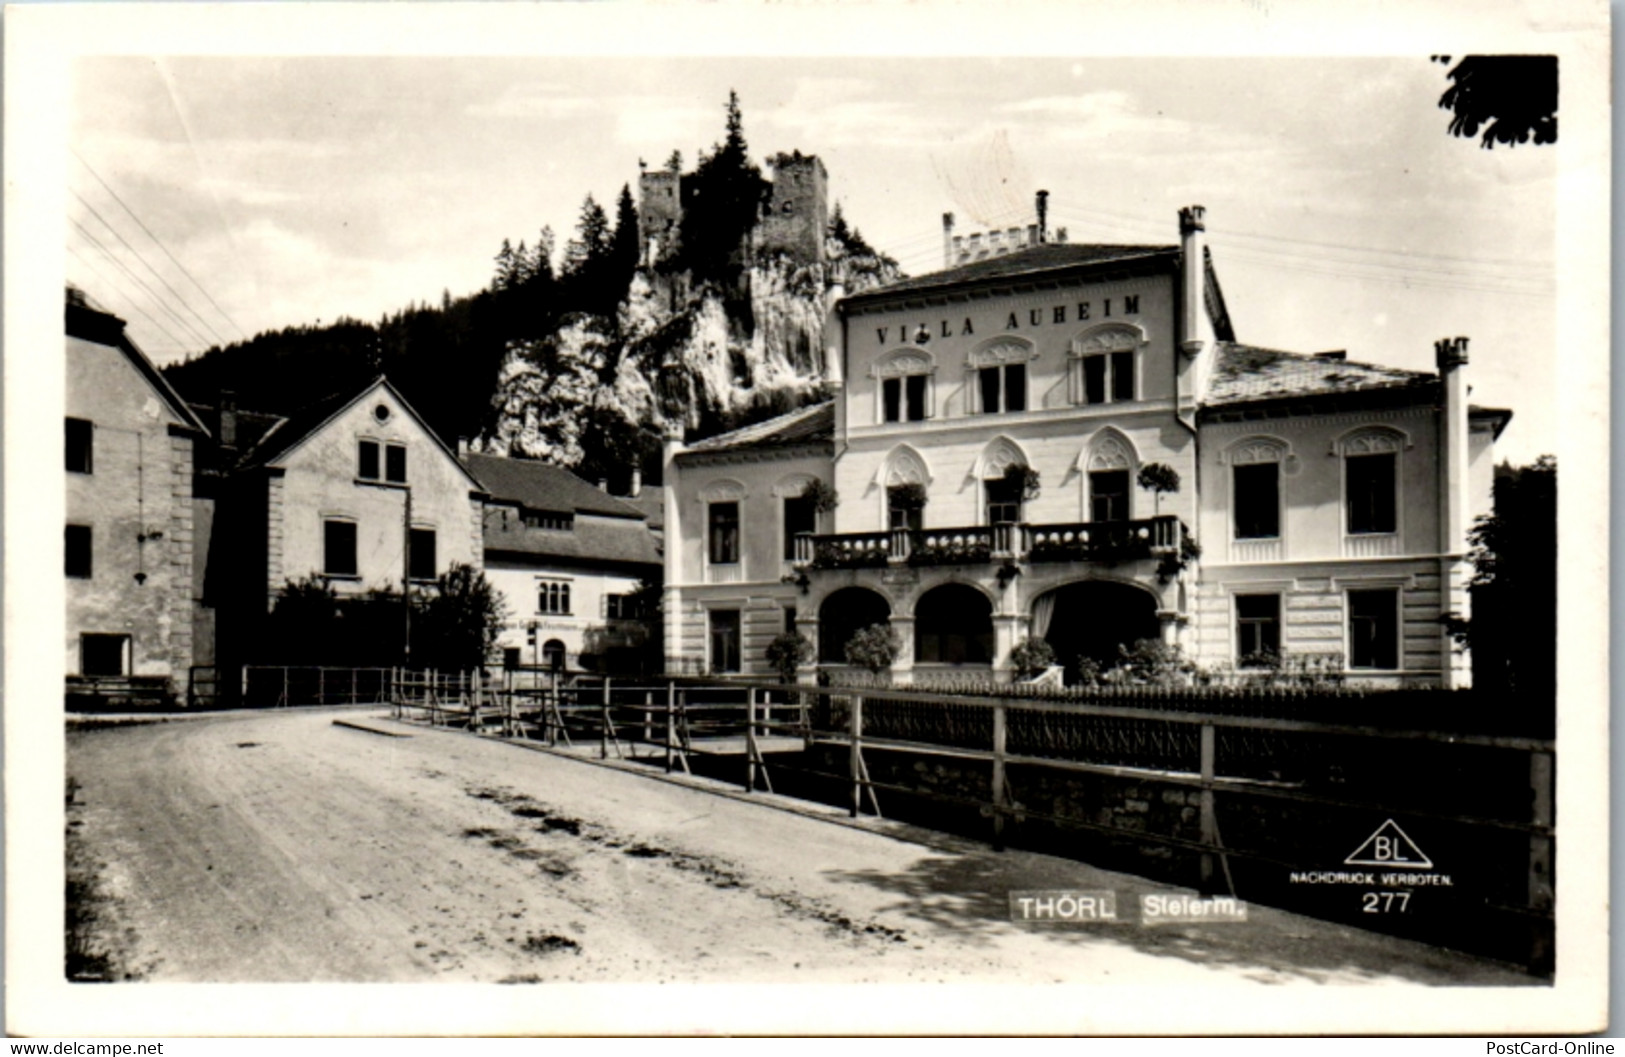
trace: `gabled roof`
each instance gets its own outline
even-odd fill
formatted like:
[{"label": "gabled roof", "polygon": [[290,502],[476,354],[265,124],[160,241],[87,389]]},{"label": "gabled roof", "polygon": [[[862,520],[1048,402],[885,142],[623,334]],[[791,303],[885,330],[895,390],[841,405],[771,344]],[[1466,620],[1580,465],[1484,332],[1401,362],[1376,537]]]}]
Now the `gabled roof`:
[{"label": "gabled roof", "polygon": [[1177,245],[1152,246],[1148,245],[1069,243],[1046,243],[975,261],[912,278],[904,279],[845,298],[842,305],[861,305],[873,301],[884,301],[901,294],[911,294],[970,284],[1018,279],[1036,273],[1152,259],[1158,257],[1176,258],[1181,248]]},{"label": "gabled roof", "polygon": [[1432,386],[1438,382],[1437,374],[1346,361],[1338,357],[1293,353],[1222,341],[1217,344],[1217,358],[1203,403],[1207,406],[1228,405],[1255,401]]},{"label": "gabled roof", "polygon": [[533,460],[478,454],[467,454],[460,458],[466,469],[483,483],[494,500],[511,502],[534,510],[565,513],[581,513],[640,520],[645,516],[641,510],[628,501],[609,495],[567,469]]},{"label": "gabled roof", "polygon": [[679,456],[692,453],[711,453],[745,449],[779,448],[832,442],[834,431],[834,401],[825,401],[758,423],[698,441],[687,446]]},{"label": "gabled roof", "polygon": [[172,413],[187,426],[207,436],[208,431],[199,418],[125,332],[126,322],[119,317],[91,306],[79,291],[70,289],[65,310],[65,329],[67,336],[118,348],[166,404]]},{"label": "gabled roof", "polygon": [[284,459],[309,438],[320,432],[354,406],[381,388],[388,392],[469,480],[474,487],[483,490],[479,481],[465,468],[454,453],[385,376],[380,375],[352,394],[334,394],[305,407],[267,430],[252,449],[245,453],[240,465],[245,468],[273,465]]}]

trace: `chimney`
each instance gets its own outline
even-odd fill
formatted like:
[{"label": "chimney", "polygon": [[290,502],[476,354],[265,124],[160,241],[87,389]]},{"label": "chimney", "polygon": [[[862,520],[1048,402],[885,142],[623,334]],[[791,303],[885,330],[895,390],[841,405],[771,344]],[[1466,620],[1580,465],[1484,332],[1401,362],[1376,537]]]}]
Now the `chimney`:
[{"label": "chimney", "polygon": [[1038,190],[1036,196],[1037,230],[1039,243],[1047,242],[1047,200],[1050,193],[1046,190]]},{"label": "chimney", "polygon": [[641,492],[642,476],[640,467],[634,466],[631,473],[629,492],[629,496],[635,498],[639,496]]},{"label": "chimney", "polygon": [[1201,324],[1204,305],[1205,269],[1205,207],[1193,205],[1179,210],[1181,242],[1181,347],[1186,356],[1194,358],[1200,353],[1204,345]]},{"label": "chimney", "polygon": [[954,221],[954,214],[946,211],[942,216],[942,220],[944,244],[944,267],[951,267],[955,262],[956,240],[953,235]]},{"label": "chimney", "polygon": [[218,443],[224,449],[235,449],[237,445],[237,408],[234,390],[221,390],[218,399]]},{"label": "chimney", "polygon": [[597,482],[597,486],[600,491],[607,494],[609,490],[608,480],[607,477],[600,477]]},{"label": "chimney", "polygon": [[[1468,566],[1468,452],[1469,434],[1467,392],[1464,367],[1467,363],[1467,337],[1454,337],[1435,341],[1436,362],[1440,377],[1438,466],[1442,609],[1469,617]],[[1444,652],[1443,683],[1448,688],[1470,684],[1468,661],[1445,632],[1441,645]]]},{"label": "chimney", "polygon": [[459,457],[466,457],[469,453],[469,439],[465,436],[459,436],[457,440],[457,453]]}]

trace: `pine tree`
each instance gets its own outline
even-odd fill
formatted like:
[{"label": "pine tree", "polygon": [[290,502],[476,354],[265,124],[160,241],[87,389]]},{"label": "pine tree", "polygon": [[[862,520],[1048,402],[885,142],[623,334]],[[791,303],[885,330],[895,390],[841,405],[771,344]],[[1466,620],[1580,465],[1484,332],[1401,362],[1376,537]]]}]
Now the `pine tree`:
[{"label": "pine tree", "polygon": [[610,227],[608,217],[589,192],[583,203],[578,223],[577,236],[565,247],[565,276],[579,277],[584,275],[609,256],[610,240]]},{"label": "pine tree", "polygon": [[682,170],[682,153],[678,150],[674,149],[668,158],[665,165],[666,170],[675,174],[680,174]]},{"label": "pine tree", "polygon": [[507,289],[511,286],[515,270],[515,259],[514,252],[509,239],[504,238],[501,248],[495,259],[496,266],[491,289],[500,291]]},{"label": "pine tree", "polygon": [[737,93],[731,91],[726,109],[726,134],[724,142],[702,156],[691,179],[693,190],[683,214],[680,228],[677,267],[688,271],[698,282],[711,281],[732,287],[743,267],[742,252],[749,234],[760,217],[761,205],[769,189],[758,167],[750,163]]},{"label": "pine tree", "polygon": [[615,225],[612,242],[611,256],[613,263],[613,270],[617,283],[629,283],[640,258],[637,211],[628,185],[623,185],[617,204]]}]

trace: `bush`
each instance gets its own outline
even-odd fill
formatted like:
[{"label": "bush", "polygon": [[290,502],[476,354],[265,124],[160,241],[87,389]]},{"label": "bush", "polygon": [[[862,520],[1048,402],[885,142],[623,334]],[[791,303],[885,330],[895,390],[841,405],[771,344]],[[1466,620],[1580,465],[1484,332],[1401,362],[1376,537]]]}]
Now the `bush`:
[{"label": "bush", "polygon": [[878,623],[856,631],[845,645],[844,652],[848,663],[877,674],[890,668],[901,649],[901,639],[889,623]]},{"label": "bush", "polygon": [[1134,685],[1168,687],[1190,685],[1204,674],[1196,664],[1184,656],[1182,649],[1176,645],[1171,646],[1158,639],[1141,639],[1131,648],[1119,645],[1120,657],[1118,663],[1102,677],[1104,682],[1119,685]]},{"label": "bush", "polygon": [[466,564],[456,562],[438,579],[432,592],[413,608],[414,665],[464,670],[483,667],[498,638],[505,619],[506,605],[502,594],[492,587],[483,573]]},{"label": "bush", "polygon": [[1039,675],[1056,663],[1055,652],[1049,643],[1042,639],[1028,638],[1012,649],[1009,660],[1010,665],[1018,677],[1026,679]]},{"label": "bush", "polygon": [[779,634],[768,646],[765,655],[769,663],[780,676],[781,681],[788,683],[794,681],[799,666],[811,660],[814,653],[814,647],[810,640],[798,633],[789,631]]}]

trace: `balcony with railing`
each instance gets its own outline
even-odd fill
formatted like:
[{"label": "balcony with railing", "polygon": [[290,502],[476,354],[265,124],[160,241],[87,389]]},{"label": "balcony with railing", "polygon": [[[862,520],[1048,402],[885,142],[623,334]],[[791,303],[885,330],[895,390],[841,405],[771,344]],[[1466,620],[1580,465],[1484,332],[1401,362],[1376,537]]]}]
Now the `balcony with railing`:
[{"label": "balcony with railing", "polygon": [[1177,516],[1168,515],[1133,521],[1049,524],[1036,525],[1004,523],[993,525],[822,535],[804,533],[796,536],[796,566],[814,570],[864,568],[881,568],[897,564],[917,566],[968,565],[999,561],[1116,563],[1179,553],[1186,528]]}]

